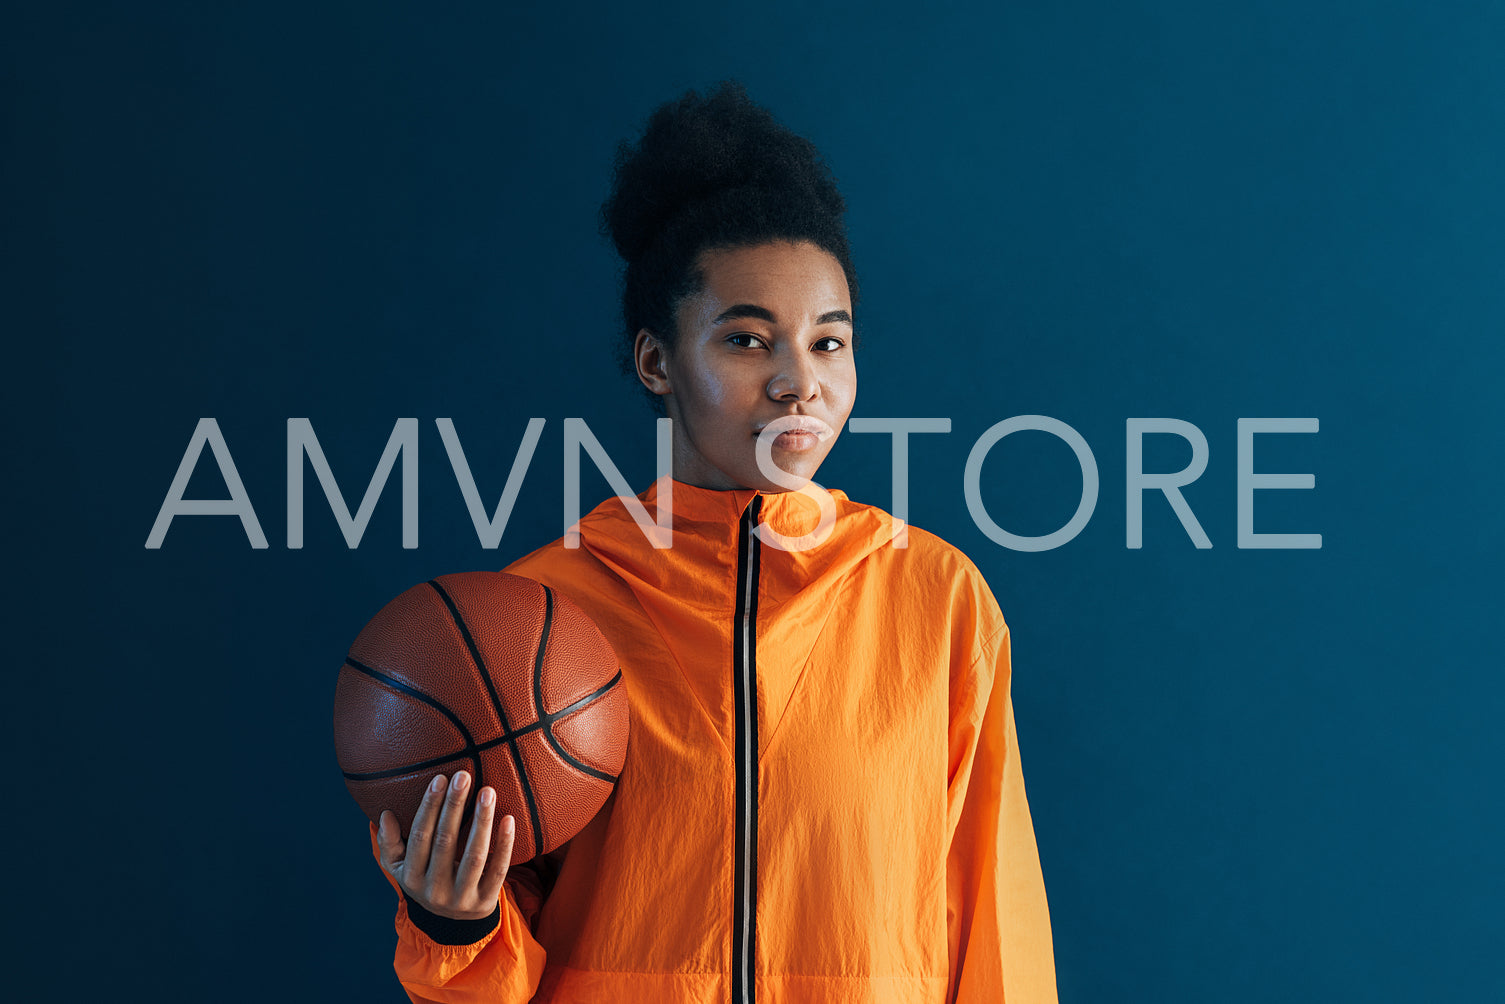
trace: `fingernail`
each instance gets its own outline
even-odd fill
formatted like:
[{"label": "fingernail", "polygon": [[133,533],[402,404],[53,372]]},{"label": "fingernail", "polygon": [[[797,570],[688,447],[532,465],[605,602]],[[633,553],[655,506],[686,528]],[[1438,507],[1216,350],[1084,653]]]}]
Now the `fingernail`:
[{"label": "fingernail", "polygon": [[462,771],[456,774],[454,778],[453,785],[456,791],[462,791],[467,788],[469,781],[469,776],[466,772]]},{"label": "fingernail", "polygon": [[495,794],[493,789],[487,787],[482,790],[479,797],[479,801],[481,805],[488,807],[493,805],[495,798]]},{"label": "fingernail", "polygon": [[442,775],[436,775],[430,785],[430,791],[436,793],[440,792],[444,789],[446,782],[446,778]]},{"label": "fingernail", "polygon": [[504,818],[502,828],[505,833],[512,833],[515,828],[515,822],[513,817],[509,815]]}]

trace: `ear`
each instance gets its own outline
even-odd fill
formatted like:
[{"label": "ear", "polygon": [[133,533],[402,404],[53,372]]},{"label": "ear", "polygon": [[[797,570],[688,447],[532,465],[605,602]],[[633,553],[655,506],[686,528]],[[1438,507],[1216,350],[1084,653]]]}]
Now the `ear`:
[{"label": "ear", "polygon": [[634,354],[637,373],[640,380],[653,394],[661,396],[671,394],[672,390],[667,369],[668,353],[667,347],[663,341],[645,328],[639,331],[635,339]]}]

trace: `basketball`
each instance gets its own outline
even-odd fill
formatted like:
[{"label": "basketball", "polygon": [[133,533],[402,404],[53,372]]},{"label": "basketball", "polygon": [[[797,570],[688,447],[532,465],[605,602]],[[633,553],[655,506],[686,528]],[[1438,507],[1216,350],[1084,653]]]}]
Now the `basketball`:
[{"label": "basketball", "polygon": [[473,775],[460,845],[467,839],[476,792],[489,784],[497,794],[492,846],[497,846],[502,816],[515,817],[514,864],[550,851],[576,835],[603,806],[623,765],[628,737],[628,702],[615,652],[597,627],[579,607],[550,588],[532,580],[502,572],[469,572],[441,576],[405,591],[382,608],[357,636],[338,675],[334,705],[336,756],[348,790],[371,821],[390,809],[407,837],[427,784],[435,775],[467,770]]}]

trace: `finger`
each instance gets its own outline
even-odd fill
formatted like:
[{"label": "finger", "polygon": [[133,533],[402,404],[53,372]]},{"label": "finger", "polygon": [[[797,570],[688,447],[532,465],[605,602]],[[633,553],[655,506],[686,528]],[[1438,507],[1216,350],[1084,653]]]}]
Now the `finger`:
[{"label": "finger", "polygon": [[430,884],[445,887],[452,887],[456,852],[459,844],[459,833],[469,787],[469,774],[464,771],[457,771],[450,783],[448,792],[443,801],[443,807],[433,839],[427,871]]},{"label": "finger", "polygon": [[443,774],[436,776],[425,791],[408,836],[405,860],[405,868],[409,874],[423,874],[428,867],[435,823],[438,813],[442,795],[446,788],[447,780]]},{"label": "finger", "polygon": [[405,847],[400,835],[400,827],[394,813],[385,809],[381,814],[376,829],[376,837],[380,863],[389,873],[393,868],[402,864]]},{"label": "finger", "polygon": [[461,898],[474,891],[488,859],[495,806],[495,791],[489,787],[483,787],[478,794],[476,807],[468,840],[455,877],[455,891]]},{"label": "finger", "polygon": [[478,887],[478,894],[486,904],[490,904],[498,900],[509,869],[511,857],[515,842],[515,820],[513,816],[507,815],[502,818],[497,844],[490,856]]}]

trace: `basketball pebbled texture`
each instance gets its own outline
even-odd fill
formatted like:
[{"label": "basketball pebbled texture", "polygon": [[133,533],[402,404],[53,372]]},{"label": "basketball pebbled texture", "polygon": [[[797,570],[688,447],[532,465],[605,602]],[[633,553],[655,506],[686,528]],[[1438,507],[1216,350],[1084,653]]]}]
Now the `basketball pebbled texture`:
[{"label": "basketball pebbled texture", "polygon": [[469,572],[441,576],[405,591],[381,609],[356,638],[337,678],[334,706],[336,756],[350,793],[370,820],[391,809],[407,836],[427,784],[434,776],[468,769],[473,778],[460,840],[467,840],[475,792],[488,784],[497,791],[496,826],[506,813],[515,816],[514,864],[548,852],[576,835],[604,804],[624,763],[628,734],[628,701],[615,653],[594,623],[572,602],[533,580],[502,572]]}]

